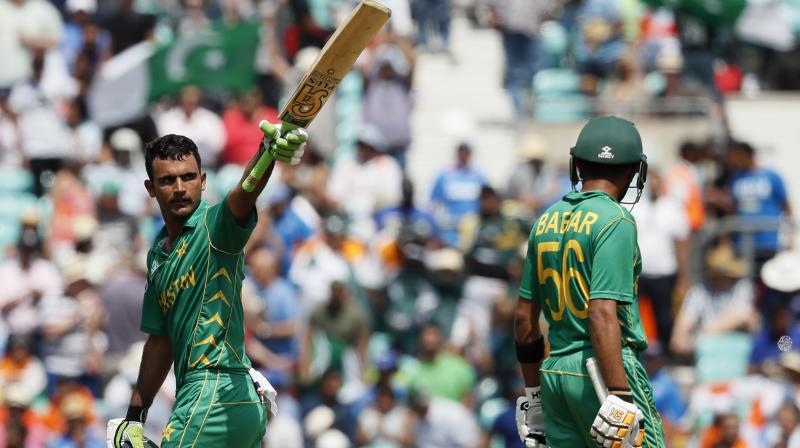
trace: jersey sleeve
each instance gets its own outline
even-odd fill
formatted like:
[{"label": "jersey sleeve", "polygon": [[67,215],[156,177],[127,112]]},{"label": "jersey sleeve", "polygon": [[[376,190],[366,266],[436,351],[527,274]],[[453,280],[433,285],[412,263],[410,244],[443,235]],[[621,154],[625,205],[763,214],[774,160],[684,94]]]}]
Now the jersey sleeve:
[{"label": "jersey sleeve", "polygon": [[638,253],[636,249],[637,239],[635,224],[623,216],[608,223],[595,238],[593,243],[594,247],[592,263],[590,290],[590,299],[610,299],[625,303],[632,303],[635,298],[635,283],[634,267]]},{"label": "jersey sleeve", "polygon": [[[167,320],[159,304],[158,294],[154,287],[149,275],[147,277],[141,316],[141,322],[140,329],[145,333],[158,336],[163,336],[167,335]],[[148,261],[148,266],[151,264]]]},{"label": "jersey sleeve", "polygon": [[771,181],[773,185],[773,193],[777,201],[782,204],[786,203],[788,200],[786,189],[782,178],[775,172],[771,172]]},{"label": "jersey sleeve", "polygon": [[524,263],[522,275],[520,283],[519,294],[520,299],[529,300],[529,301],[534,299],[533,289],[534,285],[533,273],[535,272],[535,245],[532,239],[529,239],[526,257]]},{"label": "jersey sleeve", "polygon": [[249,238],[257,222],[257,212],[255,206],[251,211],[244,226],[242,226],[237,222],[230,209],[226,199],[213,206],[209,207],[206,217],[206,221],[208,228],[209,236],[212,245],[215,249],[231,253],[238,253],[243,249]]}]

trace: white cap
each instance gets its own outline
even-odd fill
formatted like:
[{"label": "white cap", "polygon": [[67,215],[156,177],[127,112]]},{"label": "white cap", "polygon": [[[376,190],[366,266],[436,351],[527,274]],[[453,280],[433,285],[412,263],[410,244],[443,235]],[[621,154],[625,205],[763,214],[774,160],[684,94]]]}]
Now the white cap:
[{"label": "white cap", "polygon": [[800,290],[800,276],[796,275],[800,267],[800,254],[793,252],[784,252],[777,255],[763,265],[761,272],[761,277],[767,287],[783,292],[794,292]]},{"label": "white cap", "polygon": [[348,437],[342,432],[335,429],[330,429],[319,436],[315,444],[315,448],[348,448],[351,446]]},{"label": "white cap", "polygon": [[311,410],[304,419],[303,425],[307,436],[312,439],[316,439],[331,428],[335,420],[335,414],[332,409],[324,405],[320,405]]},{"label": "white cap", "polygon": [[112,133],[109,139],[109,143],[113,150],[132,152],[140,152],[142,149],[142,142],[140,136],[133,130],[129,128],[120,128]]},{"label": "white cap", "polygon": [[79,11],[83,11],[89,13],[94,13],[97,9],[97,0],[67,0],[65,5],[67,12],[71,13]]}]

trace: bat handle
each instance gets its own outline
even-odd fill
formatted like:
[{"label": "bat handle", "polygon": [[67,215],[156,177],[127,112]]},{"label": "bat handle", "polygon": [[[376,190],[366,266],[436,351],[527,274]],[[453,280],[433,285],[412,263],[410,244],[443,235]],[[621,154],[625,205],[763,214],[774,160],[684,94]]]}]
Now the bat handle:
[{"label": "bat handle", "polygon": [[608,392],[603,379],[596,358],[591,357],[586,360],[586,367],[593,386],[598,399],[602,403],[604,402],[608,394]]},{"label": "bat handle", "polygon": [[[261,155],[242,185],[243,189],[248,192],[252,192],[263,176],[272,161],[274,160],[270,155],[267,148],[263,147],[261,150]],[[292,130],[297,129],[297,126],[284,122],[281,125],[281,133],[284,135]],[[262,139],[261,146],[265,145],[267,143]]]}]

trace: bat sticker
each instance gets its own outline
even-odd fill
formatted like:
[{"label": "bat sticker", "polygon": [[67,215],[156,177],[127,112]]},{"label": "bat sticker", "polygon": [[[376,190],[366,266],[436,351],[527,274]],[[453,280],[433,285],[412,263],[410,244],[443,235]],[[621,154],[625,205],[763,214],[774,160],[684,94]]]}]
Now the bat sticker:
[{"label": "bat sticker", "polygon": [[287,108],[288,113],[284,120],[300,127],[305,127],[311,118],[315,117],[326,101],[328,97],[332,94],[341,80],[332,76],[316,71],[312,71],[308,76],[305,81],[300,87],[294,101]]}]

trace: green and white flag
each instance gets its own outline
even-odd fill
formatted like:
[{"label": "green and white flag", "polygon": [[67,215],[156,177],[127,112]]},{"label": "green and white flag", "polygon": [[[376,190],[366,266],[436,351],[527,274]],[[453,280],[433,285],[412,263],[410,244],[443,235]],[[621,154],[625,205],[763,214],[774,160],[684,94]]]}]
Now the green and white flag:
[{"label": "green and white flag", "polygon": [[244,23],[233,27],[220,26],[210,30],[195,32],[178,38],[166,45],[158,47],[148,42],[138,44],[109,59],[100,69],[94,80],[88,96],[88,104],[92,119],[103,127],[119,125],[142,117],[147,111],[149,102],[166,95],[177,93],[186,85],[220,88],[236,91],[243,91],[251,87],[255,82],[254,62],[259,40],[258,23]]}]

